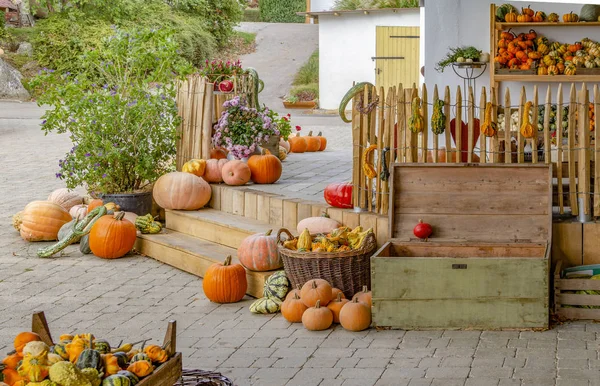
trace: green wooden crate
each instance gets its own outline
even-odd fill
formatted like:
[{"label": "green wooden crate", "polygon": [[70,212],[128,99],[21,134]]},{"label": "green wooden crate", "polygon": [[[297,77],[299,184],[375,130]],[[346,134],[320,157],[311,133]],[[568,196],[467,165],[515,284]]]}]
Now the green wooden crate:
[{"label": "green wooden crate", "polygon": [[[552,223],[552,165],[492,164],[394,164],[391,176],[392,193],[390,197],[390,240],[372,258],[373,324],[378,327],[411,329],[543,329],[549,326],[549,272]],[[427,242],[415,238],[411,231],[420,219],[432,225],[435,232]]]}]

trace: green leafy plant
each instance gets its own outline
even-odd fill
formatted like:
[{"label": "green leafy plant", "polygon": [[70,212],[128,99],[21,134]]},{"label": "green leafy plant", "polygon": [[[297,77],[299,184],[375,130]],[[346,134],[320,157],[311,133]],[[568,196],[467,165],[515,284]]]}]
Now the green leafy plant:
[{"label": "green leafy plant", "polygon": [[449,48],[450,51],[446,55],[446,57],[437,63],[435,68],[438,72],[442,72],[449,64],[457,62],[458,58],[471,59],[477,61],[483,52],[472,46],[466,47],[454,47]]},{"label": "green leafy plant", "polygon": [[347,10],[370,9],[400,8],[419,8],[419,0],[336,0],[333,8],[336,10]]},{"label": "green leafy plant", "polygon": [[291,89],[289,95],[285,99],[286,101],[294,103],[291,98],[296,98],[295,101],[313,101],[317,100],[319,95],[318,88],[318,84],[312,83],[314,84],[300,85],[296,86]]},{"label": "green leafy plant", "polygon": [[306,10],[306,4],[305,0],[260,0],[260,17],[263,22],[295,23],[302,23],[305,17],[296,15],[296,12],[302,12]]},{"label": "green leafy plant", "polygon": [[179,119],[175,102],[176,92],[176,80],[190,73],[192,69],[188,62],[177,55],[178,45],[171,32],[166,30],[138,30],[130,32],[115,29],[114,34],[103,40],[98,48],[85,53],[80,60],[83,71],[77,74],[46,70],[31,81],[33,87],[44,87],[45,91],[38,99],[38,104],[52,107],[43,116],[42,130],[47,134],[51,132],[68,133],[74,146],[59,163],[60,170],[55,176],[64,180],[70,189],[83,184],[92,194],[107,193],[125,193],[143,190],[165,172],[172,170]]},{"label": "green leafy plant", "polygon": [[294,79],[293,84],[298,85],[316,83],[318,84],[319,80],[319,53],[317,49],[310,57],[306,63],[300,68]]}]

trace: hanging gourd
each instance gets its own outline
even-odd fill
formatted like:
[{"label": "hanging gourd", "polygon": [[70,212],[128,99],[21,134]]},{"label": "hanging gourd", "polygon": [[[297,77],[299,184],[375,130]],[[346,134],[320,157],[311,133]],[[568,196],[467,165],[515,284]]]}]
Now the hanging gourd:
[{"label": "hanging gourd", "polygon": [[371,153],[377,149],[377,145],[370,145],[364,153],[363,156],[363,171],[365,174],[367,178],[375,178],[377,174],[375,169],[373,165],[370,161],[370,157]]},{"label": "hanging gourd", "polygon": [[526,138],[532,138],[534,135],[534,130],[533,126],[529,120],[529,114],[532,106],[532,102],[528,101],[525,105],[524,107],[523,114],[523,119],[522,124],[520,130],[521,134]]},{"label": "hanging gourd", "polygon": [[444,133],[445,129],[446,117],[444,113],[443,114],[444,101],[438,99],[434,104],[432,118],[431,120],[432,132],[437,135]]},{"label": "hanging gourd", "polygon": [[481,127],[481,133],[485,135],[487,137],[491,137],[495,136],[497,132],[496,123],[491,121],[492,111],[492,103],[487,101],[485,111],[484,121]]},{"label": "hanging gourd", "polygon": [[420,97],[415,97],[412,101],[411,106],[412,114],[409,120],[409,130],[415,133],[419,133],[423,131],[424,125],[423,118],[420,111]]}]

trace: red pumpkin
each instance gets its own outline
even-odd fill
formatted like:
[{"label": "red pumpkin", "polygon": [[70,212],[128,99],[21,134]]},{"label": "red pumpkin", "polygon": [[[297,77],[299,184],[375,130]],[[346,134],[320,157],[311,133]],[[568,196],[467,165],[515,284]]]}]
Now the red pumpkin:
[{"label": "red pumpkin", "polygon": [[251,175],[251,171],[248,165],[242,161],[238,160],[233,160],[224,164],[222,168],[222,178],[224,182],[228,185],[237,186],[244,185],[250,181]]},{"label": "red pumpkin", "polygon": [[218,147],[216,148],[211,149],[210,154],[210,159],[218,159],[216,160],[222,159],[226,159],[227,157],[227,153],[225,149]]},{"label": "red pumpkin", "polygon": [[89,236],[89,246],[93,254],[101,258],[110,259],[119,258],[125,255],[133,248],[137,235],[137,231],[135,225],[124,218],[125,212],[120,212],[116,215],[106,215],[97,220],[92,227]]},{"label": "red pumpkin", "polygon": [[281,177],[282,171],[282,164],[278,157],[274,156],[267,150],[263,150],[263,155],[254,155],[249,158],[248,165],[251,171],[251,178],[254,183],[261,184],[271,184],[276,182]]},{"label": "red pumpkin", "polygon": [[153,190],[153,195],[154,199],[159,206],[165,209],[186,210],[196,210],[201,208],[209,202],[212,193],[209,184],[202,178],[190,173],[180,172],[173,172],[164,175],[159,178],[154,185]]},{"label": "red pumpkin", "polygon": [[271,234],[272,230],[270,230],[264,234],[256,234],[249,236],[243,240],[237,252],[238,258],[243,266],[252,271],[267,271],[279,269],[283,266],[282,261],[279,256],[277,248],[277,236]]},{"label": "red pumpkin", "polygon": [[413,230],[414,235],[419,238],[422,239],[426,239],[430,237],[433,232],[433,230],[430,224],[425,223],[424,224],[422,220],[419,220],[419,222],[415,227]]},{"label": "red pumpkin", "polygon": [[346,183],[332,183],[327,186],[324,191],[324,197],[326,202],[330,205],[338,208],[349,209],[353,208],[352,197],[352,193],[353,187],[351,181]]},{"label": "red pumpkin", "polygon": [[223,166],[229,161],[226,159],[209,159],[206,163],[205,173],[203,178],[210,183],[218,183],[223,182],[222,171]]}]

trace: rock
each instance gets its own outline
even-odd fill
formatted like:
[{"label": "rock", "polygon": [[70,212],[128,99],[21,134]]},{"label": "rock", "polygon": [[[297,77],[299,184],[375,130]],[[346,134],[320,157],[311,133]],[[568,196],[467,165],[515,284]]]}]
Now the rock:
[{"label": "rock", "polygon": [[21,43],[20,43],[16,53],[18,54],[30,56],[33,56],[33,48],[30,42],[23,42]]},{"label": "rock", "polygon": [[0,55],[3,55],[4,54],[4,50],[0,48]]},{"label": "rock", "polygon": [[22,77],[21,73],[6,62],[0,58],[0,99],[21,100],[27,100],[31,98],[28,92],[23,86],[21,82]]}]

